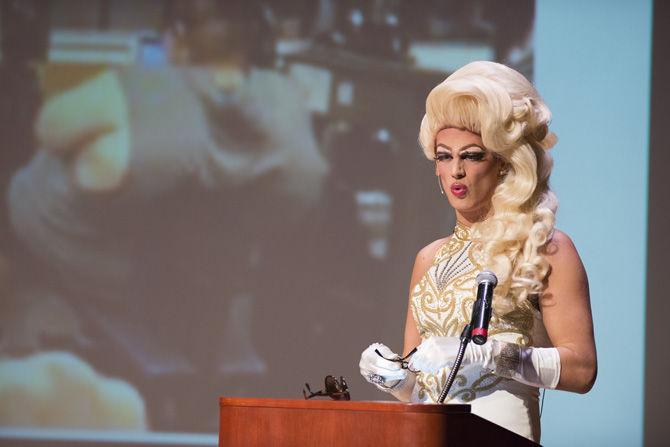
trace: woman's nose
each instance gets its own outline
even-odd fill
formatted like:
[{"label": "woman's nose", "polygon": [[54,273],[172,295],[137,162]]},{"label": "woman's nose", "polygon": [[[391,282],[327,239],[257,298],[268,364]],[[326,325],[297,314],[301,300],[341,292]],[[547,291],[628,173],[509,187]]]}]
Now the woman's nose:
[{"label": "woman's nose", "polygon": [[459,179],[465,176],[465,173],[463,164],[462,160],[456,158],[452,164],[452,170],[451,174],[453,178]]}]

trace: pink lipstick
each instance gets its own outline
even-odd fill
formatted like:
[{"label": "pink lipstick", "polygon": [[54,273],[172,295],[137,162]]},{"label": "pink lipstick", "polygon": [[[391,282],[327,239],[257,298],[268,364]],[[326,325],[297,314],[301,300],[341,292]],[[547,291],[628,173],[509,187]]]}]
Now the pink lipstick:
[{"label": "pink lipstick", "polygon": [[451,185],[450,190],[456,197],[461,198],[465,197],[467,193],[468,189],[465,185],[459,183],[455,183]]}]

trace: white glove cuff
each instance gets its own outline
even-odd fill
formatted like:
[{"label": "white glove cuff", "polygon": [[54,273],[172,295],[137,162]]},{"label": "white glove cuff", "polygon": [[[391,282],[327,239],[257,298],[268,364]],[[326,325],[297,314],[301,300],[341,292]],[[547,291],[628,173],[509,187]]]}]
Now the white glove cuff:
[{"label": "white glove cuff", "polygon": [[416,374],[412,372],[408,372],[407,376],[389,389],[388,392],[400,401],[405,402],[410,402],[413,390],[416,380]]},{"label": "white glove cuff", "polygon": [[494,361],[495,365],[494,372],[498,375],[516,380],[522,383],[540,388],[555,389],[559,383],[561,367],[559,351],[555,348],[523,347],[513,343],[509,343],[493,340]]}]

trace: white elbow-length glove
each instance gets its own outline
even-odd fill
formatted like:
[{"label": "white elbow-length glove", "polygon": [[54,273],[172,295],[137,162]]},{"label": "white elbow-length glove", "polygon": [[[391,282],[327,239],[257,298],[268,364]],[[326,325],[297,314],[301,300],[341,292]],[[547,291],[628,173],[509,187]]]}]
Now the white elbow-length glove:
[{"label": "white elbow-length glove", "polygon": [[[553,389],[559,384],[561,366],[559,353],[556,348],[523,347],[517,344],[494,339],[489,339],[483,346],[470,342],[465,351],[462,364],[478,364],[499,376],[509,378],[534,387]],[[433,373],[444,367],[453,365],[459,349],[460,339],[456,337],[431,337],[420,344],[417,351],[409,360],[409,369]]]},{"label": "white elbow-length glove", "polygon": [[382,355],[388,359],[401,357],[397,354],[393,353],[388,347],[380,343],[372,343],[361,355],[359,366],[361,374],[366,380],[374,385],[379,389],[392,395],[402,402],[409,402],[416,378],[415,374],[407,369],[403,369],[401,363],[387,360],[376,353],[377,349]]}]

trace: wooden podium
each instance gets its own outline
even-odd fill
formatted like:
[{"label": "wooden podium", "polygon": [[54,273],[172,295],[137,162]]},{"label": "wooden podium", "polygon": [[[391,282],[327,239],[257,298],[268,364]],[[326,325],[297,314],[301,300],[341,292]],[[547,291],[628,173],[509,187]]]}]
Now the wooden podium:
[{"label": "wooden podium", "polygon": [[486,443],[492,446],[537,446],[533,442],[471,413],[469,405],[408,404],[397,402],[311,400],[243,398],[231,398],[221,397],[220,402],[220,424],[219,447],[258,446],[296,447],[385,446],[391,447],[410,446],[467,446]]}]

